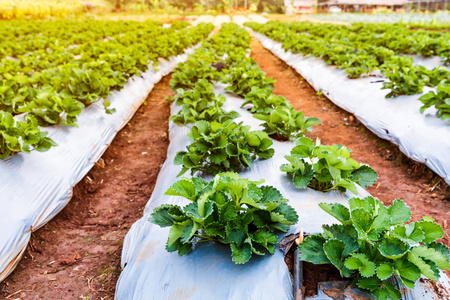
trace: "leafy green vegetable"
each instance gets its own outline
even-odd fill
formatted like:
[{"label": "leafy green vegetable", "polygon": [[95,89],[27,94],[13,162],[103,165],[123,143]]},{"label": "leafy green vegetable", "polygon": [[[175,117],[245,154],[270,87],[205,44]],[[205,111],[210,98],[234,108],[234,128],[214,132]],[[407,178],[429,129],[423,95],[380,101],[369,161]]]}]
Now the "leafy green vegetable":
[{"label": "leafy green vegetable", "polygon": [[190,170],[193,175],[197,170],[211,174],[216,174],[220,172],[232,170],[237,171],[247,167],[251,167],[254,159],[258,158],[264,160],[273,156],[274,150],[270,147],[273,143],[266,133],[261,131],[250,131],[250,126],[244,126],[228,120],[222,123],[215,121],[211,122],[203,121],[197,121],[187,136],[195,141],[187,147],[187,151],[182,151],[178,152],[173,163],[183,166],[179,176]]},{"label": "leafy green vegetable", "polygon": [[213,90],[213,85],[203,78],[195,83],[194,89],[188,90],[178,89],[174,98],[176,105],[181,106],[181,110],[177,114],[172,116],[170,120],[179,125],[184,125],[198,121],[203,120],[211,122],[212,121],[222,122],[239,117],[238,113],[234,111],[228,113],[222,110],[222,106],[226,98],[221,95],[217,97]]},{"label": "leafy green vegetable", "polygon": [[245,101],[241,107],[244,107],[250,104],[253,106],[248,110],[252,113],[263,114],[269,114],[272,110],[282,106],[283,107],[292,107],[291,103],[287,99],[282,96],[273,94],[271,89],[267,89],[261,88],[257,86],[253,86],[248,94],[245,95]]},{"label": "leafy green vegetable", "polygon": [[363,199],[353,198],[348,200],[349,208],[339,203],[320,203],[319,206],[326,212],[337,219],[342,224],[323,225],[324,233],[308,236],[299,247],[301,254],[300,259],[316,264],[333,264],[340,272],[343,277],[353,278],[353,284],[366,291],[372,293],[379,299],[401,299],[401,292],[387,280],[393,276],[397,276],[401,283],[409,288],[414,288],[416,281],[423,275],[436,282],[439,278],[439,270],[450,270],[450,252],[448,248],[435,240],[443,237],[444,232],[441,227],[430,218],[425,217],[420,221],[406,224],[410,219],[411,213],[410,209],[401,199],[394,200],[393,205],[386,207],[379,199],[369,196]]},{"label": "leafy green vegetable", "polygon": [[450,80],[442,82],[438,86],[436,92],[431,91],[424,95],[419,98],[423,105],[420,110],[421,113],[425,113],[423,112],[430,107],[434,106],[437,110],[435,115],[442,120],[446,120],[450,119]]},{"label": "leafy green vegetable", "polygon": [[296,110],[292,107],[285,107],[281,106],[271,110],[269,114],[255,114],[254,117],[266,122],[262,124],[268,134],[276,136],[277,139],[282,140],[296,139],[304,136],[304,132],[312,132],[312,126],[320,124],[321,122],[318,118],[312,117],[305,117],[302,112]]},{"label": "leafy green vegetable", "polygon": [[262,89],[273,90],[275,80],[271,78],[266,78],[265,73],[261,71],[257,63],[251,58],[248,58],[239,64],[224,71],[226,75],[222,82],[230,85],[226,89],[233,92],[238,95],[245,97],[249,93],[250,93],[253,86],[256,86]]},{"label": "leafy green vegetable", "polygon": [[216,175],[212,181],[207,182],[199,178],[183,178],[172,185],[165,195],[181,196],[191,201],[191,203],[182,208],[175,205],[162,205],[154,209],[149,221],[162,227],[170,227],[166,250],[170,252],[177,252],[181,256],[190,252],[195,243],[212,241],[230,245],[233,263],[244,264],[251,258],[252,254],[263,255],[268,252],[272,255],[275,251],[275,245],[279,240],[273,232],[277,230],[286,232],[290,226],[298,222],[298,216],[295,210],[287,204],[288,200],[284,198],[278,190],[270,186],[259,186],[264,180],[256,182],[240,177],[237,173],[228,172]]},{"label": "leafy green vegetable", "polygon": [[433,32],[425,30],[412,30],[403,24],[369,24],[355,23],[350,26],[330,24],[313,24],[306,22],[297,22],[285,23],[278,21],[271,21],[264,24],[252,23],[245,23],[245,25],[281,43],[283,49],[302,54],[306,56],[310,55],[322,59],[325,63],[337,66],[344,69],[350,78],[356,78],[369,75],[377,69],[381,70],[382,74],[388,78],[389,82],[384,83],[383,88],[391,90],[386,97],[395,97],[401,95],[410,95],[421,93],[424,86],[436,86],[444,80],[449,79],[450,73],[446,68],[438,67],[428,70],[422,66],[414,66],[412,58],[403,54],[415,54],[429,57],[436,56],[441,56],[446,64],[450,61],[449,46],[450,32]]},{"label": "leafy green vegetable", "polygon": [[52,146],[57,146],[57,144],[51,139],[47,137],[47,132],[41,132],[37,125],[37,121],[32,115],[25,115],[24,120],[25,122],[16,121],[10,113],[2,111],[0,111],[0,160],[18,152],[30,153],[31,150],[42,152],[48,151]]},{"label": "leafy green vegetable", "polygon": [[298,188],[302,189],[308,187],[321,191],[327,191],[336,189],[344,193],[348,188],[352,193],[357,194],[355,183],[365,188],[373,184],[378,178],[377,173],[369,166],[365,164],[361,164],[349,157],[352,151],[341,145],[322,145],[318,139],[316,144],[309,138],[304,137],[297,140],[296,145],[291,151],[291,155],[284,157],[290,162],[287,164],[283,164],[280,168],[282,172],[286,172],[292,179],[294,185]]}]

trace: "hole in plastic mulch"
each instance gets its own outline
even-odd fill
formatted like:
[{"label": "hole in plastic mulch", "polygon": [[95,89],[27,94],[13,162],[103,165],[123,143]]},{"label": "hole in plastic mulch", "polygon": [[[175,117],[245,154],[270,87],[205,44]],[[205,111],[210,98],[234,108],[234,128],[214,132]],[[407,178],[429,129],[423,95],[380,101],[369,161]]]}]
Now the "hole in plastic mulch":
[{"label": "hole in plastic mulch", "polygon": [[[314,265],[307,262],[300,261],[300,254],[297,249],[296,240],[299,236],[299,233],[286,236],[280,242],[279,247],[285,256],[285,261],[293,278],[293,294],[295,300],[304,300],[308,299],[321,300],[342,300],[349,299],[358,300],[375,299],[374,297],[363,292],[351,286],[351,281],[346,280],[340,276],[339,272],[333,265]],[[304,238],[309,234],[303,234]]]}]

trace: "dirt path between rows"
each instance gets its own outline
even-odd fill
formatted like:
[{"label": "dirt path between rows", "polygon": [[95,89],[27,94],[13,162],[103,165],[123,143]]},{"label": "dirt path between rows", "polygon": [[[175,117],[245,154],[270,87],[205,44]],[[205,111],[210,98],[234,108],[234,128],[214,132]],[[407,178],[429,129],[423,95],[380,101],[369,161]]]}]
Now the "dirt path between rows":
[{"label": "dirt path between rows", "polygon": [[146,104],[142,106],[124,129],[120,131],[98,163],[74,189],[74,196],[62,212],[45,226],[33,234],[31,242],[17,268],[0,286],[0,299],[106,299],[114,299],[115,286],[120,273],[120,258],[123,240],[131,225],[142,216],[142,211],[152,192],[161,166],[166,158],[168,143],[168,130],[169,106],[165,98],[172,94],[169,86],[170,76],[166,76],[155,87],[148,97]]},{"label": "dirt path between rows", "polygon": [[450,228],[447,223],[450,218],[450,189],[441,178],[436,175],[424,165],[415,162],[408,158],[394,145],[389,142],[379,138],[365,127],[347,112],[335,105],[325,97],[317,95],[316,91],[294,70],[263,47],[257,40],[253,39],[251,46],[252,50],[251,56],[256,60],[262,70],[267,73],[266,77],[271,77],[277,80],[275,86],[274,93],[281,95],[290,100],[296,109],[303,111],[306,116],[314,116],[322,120],[322,124],[314,127],[314,131],[307,135],[315,140],[318,136],[324,144],[342,144],[353,150],[352,157],[358,161],[367,163],[379,173],[379,179],[375,185],[367,189],[373,196],[377,197],[385,203],[390,205],[394,199],[401,198],[411,207],[413,220],[418,220],[424,215],[429,216],[437,220],[445,230],[444,242],[450,246]]}]

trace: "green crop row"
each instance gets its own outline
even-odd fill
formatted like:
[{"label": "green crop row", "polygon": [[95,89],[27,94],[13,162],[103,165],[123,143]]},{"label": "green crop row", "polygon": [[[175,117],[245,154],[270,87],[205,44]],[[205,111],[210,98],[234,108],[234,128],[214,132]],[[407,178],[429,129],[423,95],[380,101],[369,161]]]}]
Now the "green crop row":
[{"label": "green crop row", "polygon": [[[150,22],[151,30],[144,30],[130,31],[107,41],[90,42],[73,49],[78,53],[83,53],[77,58],[63,60],[55,66],[39,71],[31,70],[25,74],[12,71],[4,74],[0,82],[0,110],[7,114],[16,115],[25,113],[37,126],[46,126],[60,124],[76,126],[77,117],[85,107],[101,98],[106,99],[110,92],[121,89],[132,75],[137,75],[146,71],[149,64],[157,62],[157,58],[167,58],[180,54],[188,47],[196,44],[205,39],[213,29],[212,24],[200,24],[196,27],[164,29]],[[26,133],[19,126],[6,122],[0,126],[0,157],[4,158],[26,149],[38,149],[34,138],[28,143],[25,138]],[[106,100],[103,103],[107,113],[112,113],[115,109],[109,109],[110,103]],[[15,126],[15,130],[11,131],[10,126]]]},{"label": "green crop row", "polygon": [[419,100],[423,102],[422,113],[427,107],[434,106],[437,110],[437,116],[443,120],[450,119],[448,94],[444,91],[450,83],[450,71],[442,66],[436,67],[431,70],[419,65],[413,65],[413,58],[407,55],[420,55],[426,57],[439,56],[445,64],[450,64],[450,32],[445,32],[418,30],[412,30],[401,24],[355,24],[351,26],[328,24],[316,24],[300,22],[285,23],[276,21],[264,24],[252,23],[245,23],[252,29],[282,43],[283,49],[306,56],[310,55],[321,59],[326,63],[346,70],[349,78],[357,78],[363,76],[373,76],[374,71],[379,70],[389,81],[385,82],[382,88],[390,90],[386,97],[395,97],[401,95],[412,95],[422,93],[424,86],[437,87],[441,91],[440,95],[425,94]]}]

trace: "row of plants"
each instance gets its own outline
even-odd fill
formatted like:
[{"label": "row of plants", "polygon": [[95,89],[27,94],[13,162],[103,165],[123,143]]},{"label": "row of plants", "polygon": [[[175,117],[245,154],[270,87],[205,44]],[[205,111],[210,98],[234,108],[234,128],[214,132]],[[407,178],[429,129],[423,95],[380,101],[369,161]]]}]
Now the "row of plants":
[{"label": "row of plants", "polygon": [[15,58],[22,55],[39,50],[57,50],[84,43],[90,40],[99,40],[108,38],[118,34],[136,30],[146,30],[151,25],[162,27],[162,23],[158,22],[139,22],[121,21],[115,22],[90,20],[82,21],[61,20],[57,21],[33,22],[18,21],[2,22],[3,26],[0,30],[2,34],[0,38],[0,58],[11,57]]},{"label": "row of plants", "polygon": [[[125,26],[122,27],[114,22],[109,27],[107,23],[99,25],[110,28],[106,36],[101,32],[96,36],[90,32],[79,34],[83,37],[63,43],[53,41],[53,37],[49,35],[48,39],[52,40],[52,47],[48,47],[25,53],[21,55],[17,54],[15,58],[7,57],[0,60],[0,79],[6,79],[17,74],[29,76],[38,71],[42,71],[62,65],[70,63],[80,65],[102,55],[133,52],[135,51],[133,44],[137,41],[145,40],[149,42],[159,36],[166,35],[187,27],[187,23],[183,21],[175,21],[170,28],[163,28],[159,22],[137,22],[141,25]],[[144,28],[142,24],[146,24]]]},{"label": "row of plants", "polygon": [[[177,251],[181,255],[188,253],[197,242],[214,241],[231,245],[232,258],[235,263],[246,263],[252,254],[263,255],[265,249],[270,253],[274,253],[274,247],[278,240],[272,232],[276,229],[284,231],[298,220],[295,211],[286,204],[287,200],[273,187],[263,187],[258,192],[257,183],[242,178],[236,173],[252,166],[254,159],[264,160],[271,158],[274,153],[271,137],[281,140],[309,141],[303,134],[321,122],[316,118],[305,118],[301,112],[295,110],[286,98],[273,94],[274,80],[266,77],[254,60],[248,57],[249,45],[251,38],[247,31],[234,24],[224,24],[218,34],[204,42],[184,63],[180,63],[174,71],[170,84],[176,95],[172,98],[179,109],[170,119],[179,126],[191,126],[187,136],[193,140],[186,150],[176,153],[174,164],[183,166],[178,176],[190,170],[191,174],[216,175],[213,181],[208,183],[200,178],[180,179],[167,191],[167,195],[182,196],[194,202],[183,208],[172,205],[165,205],[155,208],[150,221],[162,227],[171,227],[166,247],[169,252]],[[305,175],[305,185],[296,185],[298,174],[293,176],[295,185],[302,190],[308,186],[323,191],[337,189],[344,191],[348,188],[356,194],[356,183],[364,187],[373,184],[377,178],[376,172],[368,166],[364,166],[349,158],[351,151],[340,145],[318,147],[310,150],[309,156],[300,156],[307,150],[299,150],[300,144],[293,149],[294,155],[311,168]],[[234,121],[240,114],[234,111],[227,112],[222,109],[225,97],[214,92],[214,82],[226,83],[226,90],[244,98],[242,107],[248,109],[255,117],[264,121],[262,131],[252,131],[250,127]],[[234,207],[230,217],[222,219],[221,215],[229,211],[228,205]],[[217,185],[227,187],[221,190],[221,196],[217,196]],[[248,183],[255,187],[253,191],[246,191]],[[280,168],[286,172],[291,171],[284,165]],[[205,212],[205,202],[211,202]],[[195,207],[194,213],[190,207]],[[307,175],[310,183],[306,182]]]},{"label": "row of plants", "polygon": [[[166,191],[165,195],[184,197],[188,204],[184,206],[164,204],[154,209],[149,221],[161,227],[169,227],[166,251],[177,252],[181,256],[193,251],[198,243],[213,242],[229,245],[233,262],[237,264],[247,263],[253,255],[274,254],[278,240],[277,231],[285,232],[298,221],[298,214],[274,186],[260,186],[265,180],[251,181],[235,173],[251,165],[253,158],[268,159],[273,155],[272,142],[269,137],[296,140],[296,145],[287,158],[288,162],[280,168],[292,178],[294,186],[301,189],[310,187],[325,191],[336,189],[342,191],[349,190],[356,194],[356,184],[366,188],[379,178],[373,169],[350,158],[351,151],[342,145],[322,145],[318,139],[315,143],[303,135],[305,131],[318,122],[314,119],[309,120],[311,126],[299,125],[291,131],[268,125],[279,122],[280,116],[273,121],[265,119],[281,111],[291,113],[295,111],[285,98],[272,94],[274,79],[267,78],[254,61],[248,57],[250,36],[235,24],[224,24],[219,34],[207,40],[187,61],[177,67],[171,81],[171,88],[178,93],[172,98],[180,109],[170,119],[180,126],[190,126],[188,137],[194,140],[185,150],[177,153],[174,163],[183,167],[180,175],[190,169],[193,175],[198,171],[216,176],[210,182],[198,177],[184,178],[177,181]],[[342,276],[354,279],[354,285],[380,299],[400,299],[401,295],[397,287],[389,281],[395,276],[406,286],[412,288],[422,274],[433,280],[439,280],[439,269],[450,270],[450,253],[447,247],[435,241],[443,236],[443,229],[430,218],[425,217],[419,222],[409,223],[411,212],[402,200],[395,200],[392,206],[386,207],[376,198],[368,197],[363,199],[353,198],[348,201],[348,207],[341,204],[320,203],[320,207],[340,221],[341,225],[323,225],[324,233],[311,235],[300,245],[301,259],[316,264],[331,264],[339,270]],[[224,96],[214,93],[214,82],[227,83],[226,89],[244,98],[242,106],[263,121],[264,131],[251,131],[249,127],[233,121],[239,116],[238,112],[227,112],[223,110]]]},{"label": "row of plants", "polygon": [[[428,57],[435,56],[440,56],[446,64],[450,63],[450,33],[421,30],[411,30],[406,27],[395,24],[355,24],[351,26],[328,24],[318,24],[302,22],[283,23],[277,21],[264,24],[252,23],[245,23],[252,29],[282,43],[282,47],[295,53],[300,53],[306,56],[310,55],[322,59],[325,63],[337,66],[345,70],[349,78],[357,78],[363,76],[372,76],[377,69],[390,81],[385,82],[382,88],[390,90],[386,97],[395,97],[401,95],[411,95],[422,93],[424,86],[441,87],[450,84],[450,71],[441,65],[430,70],[422,66],[413,64],[413,58],[404,54],[414,54]],[[444,120],[450,118],[448,112],[440,105],[438,100],[434,100],[437,116]],[[422,112],[428,107],[430,96],[422,96],[419,100],[423,102]]]},{"label": "row of plants", "polygon": [[[6,114],[12,116],[24,114],[38,126],[46,126],[59,124],[76,126],[77,117],[85,107],[103,98],[103,104],[107,113],[113,113],[114,109],[109,109],[110,103],[106,98],[113,91],[121,90],[131,76],[136,75],[146,71],[149,64],[157,62],[157,58],[168,58],[182,53],[185,48],[196,44],[205,39],[213,29],[213,24],[200,24],[194,27],[177,30],[168,31],[164,34],[147,38],[145,35],[131,45],[135,35],[126,38],[127,34],[113,40],[89,44],[90,50],[83,54],[79,61],[71,62],[39,72],[34,72],[30,77],[20,73],[0,80],[0,110]],[[0,157],[4,158],[26,149],[39,149],[36,139],[27,139],[31,143],[24,142],[26,138],[26,132],[6,122],[0,129]],[[156,25],[155,30],[161,34],[160,28]],[[39,127],[34,128],[39,131]]]},{"label": "row of plants", "polygon": [[251,167],[254,159],[267,159],[273,156],[272,141],[264,131],[251,131],[249,126],[234,121],[240,114],[234,111],[226,112],[221,108],[226,98],[214,92],[214,83],[223,80],[224,72],[240,58],[245,57],[249,47],[250,37],[246,31],[235,24],[223,24],[220,32],[203,43],[201,47],[183,63],[179,64],[175,70],[170,83],[172,89],[177,92],[173,99],[180,110],[170,118],[180,126],[192,125],[188,137],[194,140],[185,150],[177,153],[174,163],[183,166],[179,176],[189,170],[193,174],[199,171],[205,174],[215,174],[214,180],[208,182],[198,177],[184,178],[176,182],[167,190],[166,195],[185,197],[190,203],[183,207],[165,204],[155,208],[149,221],[162,227],[170,227],[166,250],[170,252],[177,252],[181,256],[190,252],[198,243],[212,241],[229,245],[233,262],[240,265],[249,261],[252,255],[263,255],[267,252],[273,254],[278,238],[275,232],[280,231],[286,232],[298,219],[298,215],[277,189],[271,186],[260,186],[265,180],[251,181],[232,171],[240,171],[246,167]]}]

